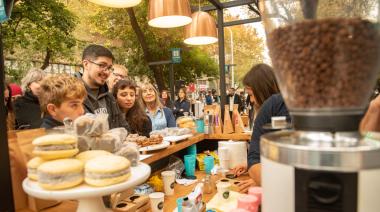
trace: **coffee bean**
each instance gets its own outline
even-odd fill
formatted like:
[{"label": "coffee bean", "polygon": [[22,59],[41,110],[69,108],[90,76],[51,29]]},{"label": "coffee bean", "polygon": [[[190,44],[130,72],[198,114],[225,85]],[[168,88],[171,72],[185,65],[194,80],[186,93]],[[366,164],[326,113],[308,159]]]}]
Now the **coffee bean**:
[{"label": "coffee bean", "polygon": [[342,107],[354,109],[365,107],[379,72],[380,68],[380,41],[379,26],[366,20],[355,18],[349,19],[341,18],[337,19],[308,20],[277,29],[270,33],[268,37],[268,45],[274,68],[278,78],[283,95],[284,94],[287,105],[290,109],[331,108],[342,108]]}]

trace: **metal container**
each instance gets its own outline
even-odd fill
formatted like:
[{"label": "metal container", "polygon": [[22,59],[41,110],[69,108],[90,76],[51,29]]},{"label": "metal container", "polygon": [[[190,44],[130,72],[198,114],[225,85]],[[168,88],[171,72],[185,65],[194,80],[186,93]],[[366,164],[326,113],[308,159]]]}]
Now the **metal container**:
[{"label": "metal container", "polygon": [[351,212],[378,212],[380,208],[380,201],[376,198],[380,193],[380,142],[369,139],[362,139],[358,133],[303,132],[297,131],[282,131],[266,134],[261,137],[261,152],[263,199],[263,212],[303,212],[307,211],[320,212],[338,211]]}]

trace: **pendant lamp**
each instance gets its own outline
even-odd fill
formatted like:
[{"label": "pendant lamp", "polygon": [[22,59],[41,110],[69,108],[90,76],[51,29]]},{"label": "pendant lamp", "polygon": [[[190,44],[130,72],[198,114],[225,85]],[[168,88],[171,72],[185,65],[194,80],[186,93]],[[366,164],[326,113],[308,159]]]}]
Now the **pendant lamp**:
[{"label": "pendant lamp", "polygon": [[201,11],[199,11],[192,14],[192,23],[186,26],[185,29],[185,38],[184,42],[187,44],[192,45],[206,45],[214,43],[218,41],[217,34],[216,24],[214,18],[210,15],[208,13]]},{"label": "pendant lamp", "polygon": [[171,28],[183,26],[188,24],[192,22],[191,15],[191,11],[190,6],[188,0],[150,0],[149,2],[148,23],[150,26],[160,28]]},{"label": "pendant lamp", "polygon": [[137,5],[142,1],[140,0],[87,0],[89,1],[96,4],[109,7],[116,8],[124,8],[133,7]]}]

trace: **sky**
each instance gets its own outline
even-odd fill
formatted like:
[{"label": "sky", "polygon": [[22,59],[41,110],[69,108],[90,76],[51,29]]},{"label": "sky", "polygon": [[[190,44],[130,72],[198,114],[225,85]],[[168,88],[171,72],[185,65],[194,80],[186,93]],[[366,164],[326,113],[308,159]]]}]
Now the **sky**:
[{"label": "sky", "polygon": [[[262,38],[264,41],[264,51],[263,53],[264,63],[268,63],[268,64],[272,63],[270,61],[269,54],[266,43],[266,37],[265,30],[261,22],[256,22],[254,23],[246,24],[246,26],[250,26],[255,28],[258,35],[258,37]],[[244,12],[241,7],[236,7],[232,8],[228,8],[227,10],[234,16],[239,16],[241,20],[242,19],[250,18],[248,14]]]}]

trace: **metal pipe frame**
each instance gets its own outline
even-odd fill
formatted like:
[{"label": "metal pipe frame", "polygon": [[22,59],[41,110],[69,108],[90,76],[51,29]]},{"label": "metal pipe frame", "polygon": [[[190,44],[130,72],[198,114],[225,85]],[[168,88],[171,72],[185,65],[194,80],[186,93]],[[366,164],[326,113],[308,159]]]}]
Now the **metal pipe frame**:
[{"label": "metal pipe frame", "polygon": [[201,7],[201,10],[206,12],[217,10],[217,19],[218,37],[219,59],[220,93],[220,98],[221,102],[220,102],[222,117],[224,120],[224,106],[226,102],[226,90],[225,67],[225,57],[224,34],[224,27],[226,27],[244,24],[256,22],[260,22],[262,17],[258,17],[241,20],[238,20],[224,23],[224,18],[223,9],[246,5],[253,11],[258,15],[261,15],[257,12],[259,8],[254,8],[251,4],[253,4],[258,7],[258,0],[238,0],[227,2],[222,3],[218,0],[207,0],[213,5],[209,5]]},{"label": "metal pipe frame", "polygon": [[4,87],[5,75],[4,58],[3,51],[2,32],[1,34],[2,28],[0,24],[0,87],[3,89],[0,89],[0,103],[1,101],[0,110],[0,168],[1,172],[0,177],[0,186],[1,190],[0,195],[0,211],[15,211],[13,196],[12,187],[11,173],[10,164],[9,151],[7,133],[6,109],[4,103],[4,92],[5,88]]}]

